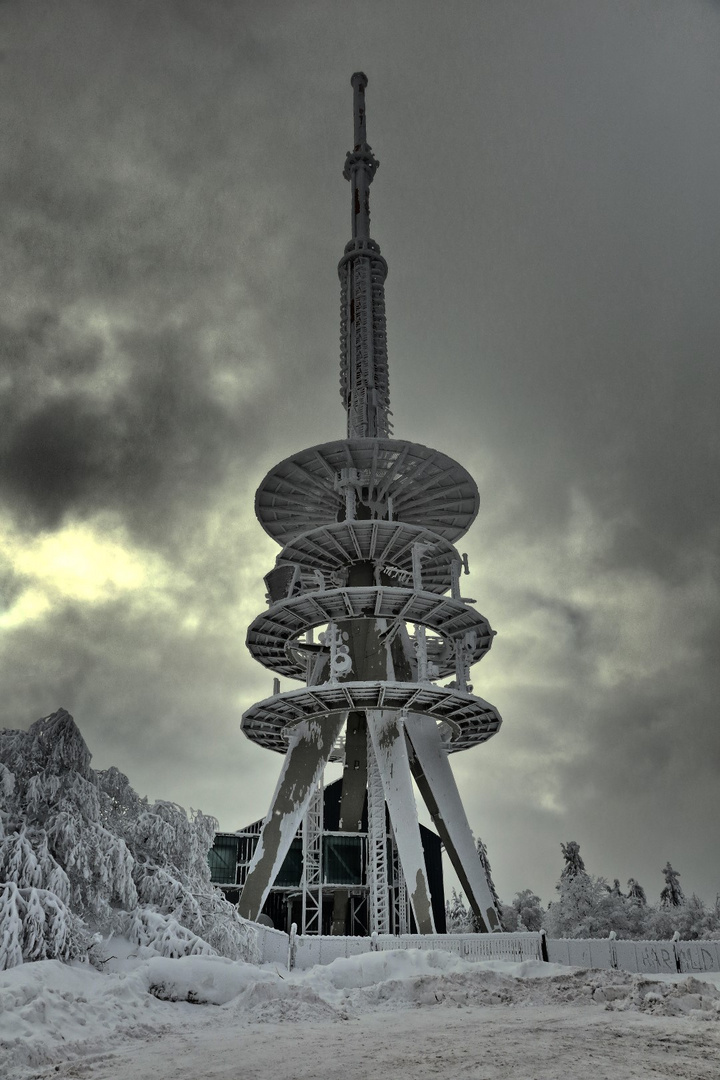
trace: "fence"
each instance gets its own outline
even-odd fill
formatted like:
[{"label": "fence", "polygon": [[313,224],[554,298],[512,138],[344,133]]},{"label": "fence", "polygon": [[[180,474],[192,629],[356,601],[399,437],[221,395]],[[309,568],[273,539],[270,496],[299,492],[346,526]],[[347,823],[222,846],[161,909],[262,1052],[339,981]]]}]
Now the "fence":
[{"label": "fence", "polygon": [[602,939],[546,939],[547,959],[551,962],[575,966],[622,970],[650,974],[665,973],[669,974],[720,971],[720,942],[708,941],[637,941]]},{"label": "fence", "polygon": [[337,958],[397,949],[444,950],[470,961],[500,959],[518,962],[533,959],[578,967],[612,969],[651,974],[665,973],[669,974],[720,971],[720,941],[633,941],[609,939],[544,939],[544,933],[420,935],[373,935],[365,937],[298,935],[293,928],[290,934],[255,923],[249,923],[254,932],[260,963],[281,963],[290,968],[306,969],[318,964],[328,964]]},{"label": "fence", "polygon": [[368,937],[325,937],[290,935],[290,966],[304,969],[317,964],[326,964],[339,957],[346,957],[371,952],[404,949],[437,950],[448,951],[470,961],[479,961],[493,958],[517,961],[532,959],[542,959],[542,934],[525,932],[516,934],[414,935],[372,935]]},{"label": "fence", "polygon": [[279,963],[286,966],[288,962],[289,937],[287,933],[249,920],[245,920],[246,924],[252,931],[254,935],[254,941],[260,963]]},{"label": "fence", "polygon": [[403,949],[438,950],[448,951],[470,961],[480,961],[494,958],[515,961],[542,959],[542,934],[530,933],[479,935],[474,934],[454,935],[373,935],[365,937],[298,935],[293,927],[290,935],[257,923],[249,923],[254,933],[260,963],[280,963],[291,968],[306,969],[318,964],[328,964],[337,959],[373,952]]}]

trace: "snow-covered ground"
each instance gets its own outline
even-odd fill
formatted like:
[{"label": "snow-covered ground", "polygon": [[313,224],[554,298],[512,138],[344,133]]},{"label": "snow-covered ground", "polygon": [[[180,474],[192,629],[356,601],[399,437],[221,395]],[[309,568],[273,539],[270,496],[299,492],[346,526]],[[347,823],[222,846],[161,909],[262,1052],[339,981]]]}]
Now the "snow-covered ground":
[{"label": "snow-covered ground", "polygon": [[264,1080],[334,1080],[349,1066],[355,1078],[508,1078],[523,1080],[631,1080],[664,1077],[716,1080],[720,1072],[720,972],[696,977],[643,976],[538,963],[468,962],[445,953],[409,951],[367,954],[298,973],[204,956],[164,959],[119,938],[109,942],[103,972],[84,965],[46,961],[22,965],[0,974],[0,1075],[6,1080],[80,1076],[89,1080]]}]

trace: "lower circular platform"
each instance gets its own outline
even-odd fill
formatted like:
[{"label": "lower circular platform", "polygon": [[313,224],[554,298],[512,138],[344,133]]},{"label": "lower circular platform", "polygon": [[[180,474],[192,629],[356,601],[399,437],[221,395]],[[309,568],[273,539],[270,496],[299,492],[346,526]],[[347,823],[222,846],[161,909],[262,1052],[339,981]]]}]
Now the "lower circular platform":
[{"label": "lower circular platform", "polygon": [[[255,618],[248,629],[246,644],[253,657],[269,669],[287,677],[306,679],[306,664],[289,651],[308,630],[330,622],[343,623],[349,620],[382,618],[390,622],[399,620],[420,625],[446,638],[456,638],[471,630],[477,637],[467,662],[474,664],[484,656],[491,646],[494,633],[483,616],[460,600],[427,592],[414,592],[404,588],[368,587],[364,588],[342,588],[325,591],[304,592],[276,604]],[[451,656],[440,669],[440,677],[447,677],[454,669],[454,660]]]},{"label": "lower circular platform", "polygon": [[480,698],[453,688],[431,684],[371,682],[325,683],[276,695],[255,704],[243,714],[241,727],[247,737],[263,747],[285,754],[288,746],[288,733],[294,725],[304,720],[322,720],[323,716],[339,712],[373,710],[406,711],[430,716],[445,725],[448,736],[447,752],[457,752],[485,742],[497,732],[502,719],[492,705]]},{"label": "lower circular platform", "polygon": [[403,440],[365,438],[339,440],[306,449],[282,461],[267,474],[256,493],[255,508],[258,519],[267,533],[283,545],[302,534],[345,518],[345,494],[343,483],[351,476],[356,487],[366,493],[368,510],[379,519],[387,518],[388,501],[392,506],[392,520],[422,526],[450,541],[456,540],[468,530],[478,512],[479,496],[476,484],[468,472],[450,457],[423,445]]}]

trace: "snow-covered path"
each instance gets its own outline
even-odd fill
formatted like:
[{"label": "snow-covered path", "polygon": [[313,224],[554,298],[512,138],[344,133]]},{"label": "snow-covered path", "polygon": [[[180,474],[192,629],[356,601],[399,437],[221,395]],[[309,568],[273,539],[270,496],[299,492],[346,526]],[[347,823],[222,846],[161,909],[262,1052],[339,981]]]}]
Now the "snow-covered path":
[{"label": "snow-covered path", "polygon": [[355,1080],[424,1080],[438,1076],[471,1080],[643,1080],[672,1077],[696,1080],[717,1080],[720,1067],[720,1035],[717,1024],[684,1018],[653,1017],[645,1014],[607,1012],[594,1006],[493,1006],[449,1008],[438,1005],[362,1016],[354,1020],[313,1023],[233,1023],[231,1015],[188,1018],[188,1025],[147,1042],[128,1043],[115,1051],[41,1071],[37,1077],[81,1077],[85,1080],[271,1080],[336,1080],[349,1065]]}]

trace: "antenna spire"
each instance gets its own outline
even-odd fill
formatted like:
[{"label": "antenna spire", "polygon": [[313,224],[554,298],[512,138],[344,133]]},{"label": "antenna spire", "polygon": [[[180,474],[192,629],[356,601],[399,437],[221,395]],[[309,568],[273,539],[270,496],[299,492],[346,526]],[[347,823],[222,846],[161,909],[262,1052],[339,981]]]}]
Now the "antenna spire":
[{"label": "antenna spire", "polygon": [[384,284],[388,267],[380,252],[380,247],[370,236],[369,187],[380,164],[367,142],[365,96],[368,79],[362,71],[352,74],[354,133],[353,150],[347,152],[343,175],[351,184],[351,216],[352,238],[338,267],[341,284],[341,396],[348,415],[348,437],[388,437],[390,433],[389,387],[384,296]]},{"label": "antenna spire", "polygon": [[379,166],[379,161],[375,158],[367,141],[366,126],[365,91],[368,81],[365,73],[355,72],[351,79],[353,91],[354,137],[354,150],[347,153],[344,171],[344,177],[352,183],[352,239],[370,239],[369,187]]}]

